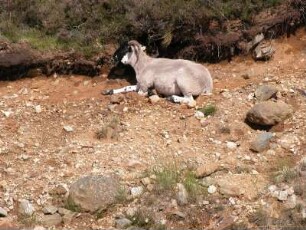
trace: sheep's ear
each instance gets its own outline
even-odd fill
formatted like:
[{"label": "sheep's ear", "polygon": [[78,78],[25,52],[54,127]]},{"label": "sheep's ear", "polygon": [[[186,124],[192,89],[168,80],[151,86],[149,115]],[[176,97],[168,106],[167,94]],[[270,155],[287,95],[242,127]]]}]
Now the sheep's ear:
[{"label": "sheep's ear", "polygon": [[141,50],[144,51],[146,50],[146,46],[141,46]]}]

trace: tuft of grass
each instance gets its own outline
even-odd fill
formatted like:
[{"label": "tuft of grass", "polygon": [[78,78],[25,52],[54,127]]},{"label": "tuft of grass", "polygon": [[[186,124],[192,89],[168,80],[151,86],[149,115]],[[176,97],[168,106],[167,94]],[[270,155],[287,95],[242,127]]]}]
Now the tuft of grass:
[{"label": "tuft of grass", "polygon": [[182,182],[187,191],[189,195],[189,199],[192,201],[196,200],[200,195],[207,195],[207,189],[206,189],[201,185],[196,177],[195,173],[190,171],[187,171],[183,176],[182,180],[183,180]]},{"label": "tuft of grass", "polygon": [[156,174],[156,179],[157,189],[160,191],[165,191],[174,189],[179,180],[179,174],[176,168],[172,166],[170,167],[164,167],[160,169],[155,169],[154,172],[155,176]]},{"label": "tuft of grass", "polygon": [[209,104],[203,107],[198,109],[198,111],[202,112],[205,116],[211,116],[215,114],[217,110],[216,106],[212,104]]},{"label": "tuft of grass", "polygon": [[119,131],[119,127],[120,119],[117,117],[112,117],[110,121],[105,123],[104,125],[101,129],[96,132],[96,135],[98,139],[117,139],[118,137]]},{"label": "tuft of grass", "polygon": [[282,169],[277,172],[276,173],[275,181],[278,183],[282,182],[286,182],[288,183],[295,179],[296,177],[297,179],[297,174],[296,170],[288,167],[289,166],[284,166]]},{"label": "tuft of grass", "polygon": [[153,217],[153,214],[152,214],[145,210],[138,210],[135,214],[135,215],[131,217],[127,217],[132,221],[132,225],[135,226],[144,228],[149,229],[155,224]]},{"label": "tuft of grass", "polygon": [[119,203],[126,203],[128,199],[127,198],[128,193],[127,193],[126,189],[122,186],[122,188],[121,186],[117,192],[116,197],[116,201]]},{"label": "tuft of grass", "polygon": [[254,213],[249,214],[248,218],[249,222],[256,224],[258,226],[267,226],[269,218],[268,215],[268,213],[261,208],[257,209]]},{"label": "tuft of grass", "polygon": [[39,224],[39,222],[36,216],[35,215],[34,213],[33,215],[29,216],[23,216],[25,215],[19,216],[18,217],[18,221],[24,225],[24,226],[29,227],[33,227],[38,224]]}]

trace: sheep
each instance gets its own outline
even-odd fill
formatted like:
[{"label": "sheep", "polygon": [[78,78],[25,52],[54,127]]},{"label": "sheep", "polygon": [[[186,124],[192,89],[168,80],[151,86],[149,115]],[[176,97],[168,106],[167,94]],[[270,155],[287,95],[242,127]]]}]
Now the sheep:
[{"label": "sheep", "polygon": [[142,95],[148,95],[148,93],[151,89],[155,90],[157,94],[162,95],[173,102],[177,103],[196,104],[193,97],[202,94],[212,94],[213,84],[211,75],[207,68],[201,65],[191,61],[180,59],[154,58],[149,56],[145,53],[145,47],[133,39],[120,47],[114,54],[113,58],[116,62],[120,61],[126,65],[130,65],[134,68],[136,75],[137,85],[128,86],[118,89],[113,89],[104,91],[103,94],[108,95],[126,92],[130,92],[135,91]]}]

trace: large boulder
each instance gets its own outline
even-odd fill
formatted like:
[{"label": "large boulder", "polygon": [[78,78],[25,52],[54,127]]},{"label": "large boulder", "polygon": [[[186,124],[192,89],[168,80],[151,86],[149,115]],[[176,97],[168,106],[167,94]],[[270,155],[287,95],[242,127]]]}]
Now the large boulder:
[{"label": "large boulder", "polygon": [[277,124],[283,121],[292,115],[293,111],[292,107],[289,105],[281,101],[276,102],[272,101],[266,101],[257,104],[252,108],[249,110],[246,116],[247,121],[253,124],[267,126],[272,126]]},{"label": "large boulder", "polygon": [[78,211],[93,212],[100,210],[103,210],[109,207],[110,205],[115,203],[117,197],[120,190],[120,184],[118,180],[115,176],[109,175],[105,176],[99,175],[94,176],[88,176],[81,178],[71,185],[69,193],[68,202],[69,207]]}]

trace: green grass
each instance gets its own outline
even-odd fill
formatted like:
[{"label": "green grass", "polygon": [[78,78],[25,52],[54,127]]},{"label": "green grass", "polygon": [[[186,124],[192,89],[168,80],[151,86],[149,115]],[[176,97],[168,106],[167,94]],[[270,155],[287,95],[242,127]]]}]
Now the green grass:
[{"label": "green grass", "polygon": [[211,116],[215,114],[217,110],[216,106],[212,104],[208,104],[201,108],[196,109],[201,112],[206,116]]},{"label": "green grass", "polygon": [[199,196],[204,195],[206,196],[207,194],[207,189],[201,185],[196,177],[194,172],[188,171],[182,176],[182,182],[188,193],[189,197],[189,198],[191,201],[195,201]]},{"label": "green grass", "polygon": [[154,172],[155,176],[156,174],[156,179],[157,189],[160,191],[171,190],[175,187],[179,180],[179,174],[176,168],[177,167],[172,166],[164,167],[160,169],[155,169]]},{"label": "green grass", "polygon": [[68,197],[68,199],[67,199],[64,207],[69,210],[75,212],[80,212],[81,210],[79,206],[77,205]]},{"label": "green grass", "polygon": [[127,201],[127,195],[128,195],[127,191],[124,187],[120,187],[118,191],[117,192],[116,197],[116,201],[119,203],[126,203]]}]

